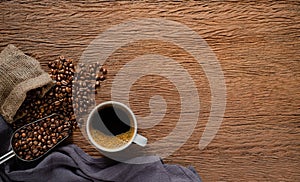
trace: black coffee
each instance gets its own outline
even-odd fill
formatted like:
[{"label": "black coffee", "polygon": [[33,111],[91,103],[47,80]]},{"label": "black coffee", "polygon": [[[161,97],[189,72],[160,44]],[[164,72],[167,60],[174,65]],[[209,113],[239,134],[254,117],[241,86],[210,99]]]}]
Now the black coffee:
[{"label": "black coffee", "polygon": [[93,122],[91,123],[93,128],[98,130],[107,135],[111,136],[115,136],[129,131],[131,127],[131,119],[129,114],[122,108],[116,105],[108,105],[98,109],[98,114],[94,114],[93,118],[92,119]]}]

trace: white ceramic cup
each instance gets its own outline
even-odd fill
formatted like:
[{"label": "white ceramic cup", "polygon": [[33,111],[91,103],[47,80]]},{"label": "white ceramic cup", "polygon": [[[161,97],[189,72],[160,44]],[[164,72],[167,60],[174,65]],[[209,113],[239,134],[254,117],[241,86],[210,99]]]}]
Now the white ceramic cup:
[{"label": "white ceramic cup", "polygon": [[[113,101],[106,101],[108,102],[104,102],[96,106],[90,113],[87,120],[86,127],[86,131],[88,138],[93,145],[97,148],[103,151],[108,152],[118,152],[123,150],[130,146],[133,143],[143,147],[146,146],[147,142],[147,138],[144,137],[144,136],[137,134],[137,121],[135,116],[131,109],[124,104],[119,102]],[[128,116],[131,120],[133,126],[131,126],[133,129],[133,135],[129,141],[125,144],[117,148],[108,148],[101,145],[95,141],[91,134],[91,128],[92,116],[98,112],[98,109],[113,105],[111,106],[115,106],[119,107],[124,111],[125,111]],[[100,120],[96,122],[103,122]]]}]

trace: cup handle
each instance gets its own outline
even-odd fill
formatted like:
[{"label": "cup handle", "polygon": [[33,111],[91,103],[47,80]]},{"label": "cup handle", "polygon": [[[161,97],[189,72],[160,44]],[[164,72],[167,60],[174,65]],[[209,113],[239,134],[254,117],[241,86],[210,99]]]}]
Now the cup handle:
[{"label": "cup handle", "polygon": [[147,138],[141,135],[137,134],[136,135],[133,141],[135,143],[138,145],[143,147],[146,146],[147,142]]}]

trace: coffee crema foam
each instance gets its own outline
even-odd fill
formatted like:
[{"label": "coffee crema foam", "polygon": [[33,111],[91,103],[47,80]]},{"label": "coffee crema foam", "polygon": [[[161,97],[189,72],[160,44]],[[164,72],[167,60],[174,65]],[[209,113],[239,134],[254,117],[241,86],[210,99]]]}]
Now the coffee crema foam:
[{"label": "coffee crema foam", "polygon": [[91,129],[91,135],[94,141],[99,145],[105,148],[112,149],[119,148],[128,143],[132,138],[134,134],[134,129],[132,126],[129,131],[120,134],[115,136],[111,136],[107,135],[96,129]]}]

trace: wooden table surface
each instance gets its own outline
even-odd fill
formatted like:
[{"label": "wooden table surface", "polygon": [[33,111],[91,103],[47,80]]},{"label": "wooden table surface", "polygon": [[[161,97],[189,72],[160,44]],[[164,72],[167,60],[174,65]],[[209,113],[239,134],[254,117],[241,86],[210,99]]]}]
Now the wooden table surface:
[{"label": "wooden table surface", "polygon": [[[77,62],[85,49],[97,36],[111,27],[130,20],[145,18],[162,18],[184,24],[203,38],[208,44],[218,60],[223,71],[226,85],[226,108],[223,121],[216,136],[206,148],[200,151],[198,144],[209,118],[211,103],[211,94],[210,85],[205,73],[192,56],[182,49],[170,43],[156,40],[147,40],[130,43],[114,52],[106,61],[109,72],[107,80],[102,84],[101,93],[97,94],[97,101],[100,102],[111,99],[111,89],[114,78],[122,66],[137,56],[147,53],[161,54],[174,59],[186,69],[195,83],[201,101],[199,118],[191,136],[180,149],[176,150],[173,154],[165,158],[166,163],[194,166],[204,181],[300,181],[300,32],[300,1],[263,1],[225,2],[221,1],[207,2],[144,1],[136,2],[129,1],[113,2],[79,2],[67,1],[63,2],[25,1],[16,2],[3,0],[0,4],[0,47],[1,51],[9,43],[14,44],[27,54],[32,56],[39,60],[43,68],[48,71],[47,62],[57,59],[58,55],[63,55]],[[157,94],[163,96],[167,104],[167,112],[162,121],[152,128],[139,130],[148,138],[150,143],[168,135],[175,126],[179,118],[180,96],[172,82],[162,76],[151,76],[141,77],[132,85],[130,95],[130,106],[137,115],[144,116],[150,113],[148,104],[150,97]],[[76,131],[73,136],[72,141],[93,156],[98,157],[102,155],[85,140],[80,131]],[[161,69],[151,65],[151,69]]]}]

